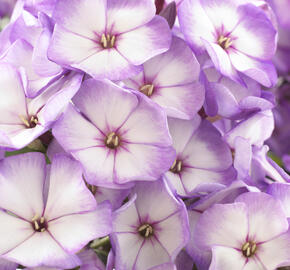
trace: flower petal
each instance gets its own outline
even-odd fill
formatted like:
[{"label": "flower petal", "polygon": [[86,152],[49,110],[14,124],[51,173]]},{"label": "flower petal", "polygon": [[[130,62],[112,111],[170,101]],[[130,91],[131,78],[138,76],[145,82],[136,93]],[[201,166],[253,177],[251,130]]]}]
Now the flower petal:
[{"label": "flower petal", "polygon": [[89,38],[94,38],[96,33],[100,34],[105,31],[106,21],[106,16],[107,0],[101,0],[97,1],[93,0],[84,0],[80,1],[76,0],[61,0],[57,2],[54,10],[53,17],[59,25],[76,34],[82,35]]},{"label": "flower petal", "polygon": [[240,249],[244,243],[247,238],[248,230],[248,222],[246,205],[243,203],[236,203],[232,204],[216,204],[212,207],[205,211],[200,217],[196,225],[194,233],[194,237],[196,245],[201,249],[206,250],[210,250],[212,246],[217,245],[221,245],[225,247],[235,248]]},{"label": "flower petal", "polygon": [[[280,202],[269,195],[264,193],[255,193],[249,192],[241,195],[236,199],[237,202],[241,202],[246,204],[248,213],[249,225],[249,240],[257,242],[262,242],[267,241],[277,236],[282,233],[287,231],[288,227],[287,219],[283,208]],[[264,225],[267,224],[267,226]]]},{"label": "flower petal", "polygon": [[231,34],[233,36],[237,38],[232,42],[235,49],[244,54],[257,58],[266,60],[270,60],[273,56],[275,52],[276,48],[276,30],[264,11],[260,8],[252,4],[246,4],[238,7],[239,18],[240,20],[237,26]]},{"label": "flower petal", "polygon": [[64,215],[80,213],[81,212],[94,210],[96,207],[96,202],[92,194],[86,186],[83,179],[82,175],[83,171],[81,166],[79,163],[64,155],[58,155],[53,158],[50,171],[49,191],[44,215],[45,215],[48,220],[54,219]]},{"label": "flower petal", "polygon": [[46,164],[44,155],[37,153],[29,153],[25,154],[8,157],[1,161],[0,166],[0,207],[9,211],[16,215],[18,215],[23,218],[30,221],[36,214],[41,215],[43,211],[43,191],[46,174]]},{"label": "flower petal", "polygon": [[109,202],[105,202],[100,204],[95,211],[78,214],[68,215],[48,222],[48,229],[51,234],[58,243],[63,247],[65,251],[71,253],[75,253],[82,249],[88,242],[97,238],[105,236],[111,233],[112,229],[111,210],[111,206]]},{"label": "flower petal", "polygon": [[30,223],[25,221],[10,214],[5,213],[4,211],[0,210],[0,220],[1,224],[0,231],[0,235],[1,239],[0,244],[0,253],[1,255],[7,252],[16,247],[31,236],[34,232]]},{"label": "flower petal", "polygon": [[173,148],[169,147],[160,147],[152,145],[140,144],[128,143],[120,149],[118,149],[116,154],[114,171],[115,173],[115,178],[118,183],[125,183],[131,181],[154,181],[160,177],[164,172],[168,171],[170,167],[173,163],[175,158],[175,152]]},{"label": "flower petal", "polygon": [[135,109],[138,105],[138,101],[137,97],[133,94],[124,90],[118,86],[112,83],[103,81],[98,81],[90,79],[85,81],[84,81],[81,88],[73,99],[73,101],[81,112],[97,127],[102,131],[106,133],[113,131],[121,126]]},{"label": "flower petal", "polygon": [[147,23],[154,17],[155,13],[155,7],[152,1],[144,0],[137,0],[139,1],[132,0],[124,0],[120,2],[119,0],[108,0],[107,15],[107,25],[106,29],[108,30],[110,29],[112,34],[118,34],[129,31],[139,26],[143,25]]},{"label": "flower petal", "polygon": [[[246,259],[241,252],[233,248],[217,246],[215,246],[212,251],[213,255],[212,261],[209,270],[223,270],[228,269],[243,270],[246,263]],[[257,270],[261,270],[263,269],[258,269],[254,268]]]},{"label": "flower petal", "polygon": [[171,33],[168,24],[165,19],[159,16],[155,16],[151,21],[143,26],[137,28],[133,30],[119,35],[116,40],[116,47],[119,52],[131,63],[135,65],[139,65],[143,63],[151,58],[168,50],[170,46],[171,40]]},{"label": "flower petal", "polygon": [[3,256],[4,258],[15,261],[19,263],[28,267],[36,267],[41,265],[45,265],[49,267],[69,268],[73,268],[77,266],[81,263],[79,259],[76,255],[66,253],[63,249],[52,237],[48,232],[43,232],[41,233],[34,233],[32,237],[31,237]]},{"label": "flower petal", "polygon": [[53,127],[53,134],[58,141],[62,147],[68,151],[74,151],[105,144],[100,139],[104,137],[102,133],[92,124],[83,117],[81,115],[76,109],[75,107],[69,104],[65,112],[61,118],[57,121]]}]

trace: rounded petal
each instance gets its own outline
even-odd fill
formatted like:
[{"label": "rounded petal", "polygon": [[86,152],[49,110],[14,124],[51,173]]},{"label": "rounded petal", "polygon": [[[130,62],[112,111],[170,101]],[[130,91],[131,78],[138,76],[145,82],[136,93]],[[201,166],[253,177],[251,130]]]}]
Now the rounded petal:
[{"label": "rounded petal", "polygon": [[290,185],[288,184],[276,183],[270,184],[267,192],[275,198],[281,201],[282,204],[285,210],[285,211],[287,218],[290,218]]},{"label": "rounded petal", "polygon": [[46,164],[44,155],[37,153],[29,153],[25,154],[8,157],[1,161],[0,166],[0,207],[9,211],[29,221],[36,215],[42,215],[44,206],[43,199],[43,191],[45,183],[46,173]]},{"label": "rounded petal", "polygon": [[77,107],[82,113],[88,119],[98,128],[104,133],[114,131],[120,127],[127,119],[130,115],[136,108],[138,104],[138,98],[133,94],[124,90],[118,86],[112,83],[104,81],[98,81],[90,79],[83,82],[82,86],[76,95],[73,100]]},{"label": "rounded petal", "polygon": [[249,56],[265,60],[270,60],[273,56],[275,52],[276,48],[276,30],[264,11],[260,8],[252,4],[248,4],[246,5],[242,5],[238,7],[239,18],[241,18],[238,24],[234,29],[231,35],[237,38],[233,42],[233,47],[240,52]]},{"label": "rounded petal", "polygon": [[158,104],[163,107],[169,117],[173,117],[183,119],[192,119],[200,109],[204,102],[205,93],[204,92],[204,87],[201,83],[197,82],[196,83],[192,83],[184,85],[169,87],[160,87],[155,90],[155,95],[152,96],[152,100]]},{"label": "rounded petal", "polygon": [[133,270],[134,269],[139,270],[148,269],[154,266],[156,266],[171,261],[171,259],[165,248],[157,241],[154,239],[155,240],[144,241],[142,247],[141,247],[135,262]]},{"label": "rounded petal", "polygon": [[222,139],[220,134],[212,124],[208,121],[204,120],[196,131],[191,138],[182,154],[181,153],[181,158],[186,166],[201,169],[210,169],[219,171],[227,169],[232,165],[232,158],[231,154],[230,149],[226,143]]},{"label": "rounded petal", "polygon": [[33,235],[34,232],[32,227],[30,223],[26,221],[11,215],[12,214],[8,214],[1,210],[0,213],[0,223],[1,221],[0,234],[1,239],[0,246],[0,254],[2,255],[8,252],[13,249],[19,245],[24,241]]},{"label": "rounded petal", "polygon": [[178,154],[182,153],[192,136],[196,131],[200,125],[201,121],[200,115],[196,115],[191,121],[181,120],[176,119],[172,118],[168,118],[168,120],[169,130],[172,137],[173,142],[173,146],[177,153]]},{"label": "rounded petal", "polygon": [[41,233],[34,233],[33,236],[28,239],[9,252],[5,254],[4,258],[17,262],[28,267],[36,267],[41,265],[45,265],[49,267],[69,268],[73,268],[80,265],[80,261],[76,255],[66,253],[62,247],[56,242],[48,232]]},{"label": "rounded petal", "polygon": [[178,16],[181,30],[190,45],[196,52],[200,52],[204,51],[204,45],[200,37],[202,37],[207,40],[214,43],[216,38],[214,34],[215,30],[211,21],[205,12],[202,5],[200,0],[184,0],[180,5],[178,9]]},{"label": "rounded petal", "polygon": [[116,39],[116,48],[131,64],[138,65],[142,64],[151,58],[168,50],[170,46],[171,42],[171,33],[167,21],[163,18],[159,16],[155,16],[150,22],[142,26],[125,33],[119,35]]},{"label": "rounded petal", "polygon": [[0,68],[0,74],[1,72],[0,80],[0,84],[6,87],[1,87],[1,96],[4,97],[0,99],[0,113],[1,117],[0,122],[2,124],[23,124],[19,116],[24,116],[25,118],[27,114],[25,97],[24,88],[19,72],[14,68],[10,65],[1,63]]},{"label": "rounded petal", "polygon": [[195,56],[187,45],[185,41],[180,38],[173,36],[171,46],[169,50],[164,53],[157,56],[147,61],[144,65],[144,73],[147,81],[151,81],[153,85],[160,87],[167,87],[188,84],[198,80],[200,70],[200,66]]},{"label": "rounded petal", "polygon": [[196,225],[194,233],[194,239],[197,246],[201,249],[206,250],[210,250],[212,246],[216,246],[217,245],[236,249],[240,249],[246,240],[248,232],[248,221],[247,214],[248,216],[246,205],[243,203],[236,203],[232,204],[216,204],[212,207],[205,211],[200,217]]},{"label": "rounded petal", "polygon": [[52,132],[55,137],[59,143],[65,150],[70,151],[75,151],[104,144],[104,142],[100,139],[104,137],[102,133],[92,124],[88,121],[78,112],[77,112],[76,108],[69,104],[65,112],[59,120],[54,124]]},{"label": "rounded petal", "polygon": [[56,5],[53,13],[53,17],[56,21],[56,23],[73,33],[90,38],[95,38],[95,33],[102,34],[103,31],[105,31],[106,23],[106,16],[107,0],[101,0],[97,1],[93,0],[84,0],[80,1],[76,0],[59,0]]},{"label": "rounded petal", "polygon": [[160,177],[164,172],[168,171],[170,167],[173,163],[175,158],[175,150],[171,147],[160,147],[152,145],[128,143],[116,152],[115,156],[114,177],[118,183],[122,184],[131,181],[154,181]]},{"label": "rounded petal", "polygon": [[143,144],[148,144],[163,147],[167,147],[172,145],[172,141],[168,131],[167,122],[167,118],[165,113],[159,106],[154,103],[149,99],[140,94],[138,94],[139,103],[137,108],[131,113],[123,124],[120,128],[119,132],[121,137],[125,142]]},{"label": "rounded petal", "polygon": [[[209,270],[224,270],[228,269],[243,270],[246,263],[246,259],[243,255],[242,252],[235,249],[231,247],[215,246],[212,251],[212,261]],[[255,268],[257,270],[261,270],[263,269]]]},{"label": "rounded petal", "polygon": [[118,34],[129,31],[139,26],[143,25],[147,23],[154,17],[155,13],[155,7],[153,1],[143,0],[136,1],[134,0],[125,0],[121,2],[118,0],[109,0],[107,6],[108,4],[107,11],[107,25],[106,29],[111,31],[112,34]]},{"label": "rounded petal", "polygon": [[249,225],[249,232],[248,237],[253,241],[258,242],[262,242],[267,241],[287,231],[288,227],[287,219],[283,208],[280,202],[269,195],[264,193],[249,192],[241,195],[236,199],[236,202],[241,202],[246,204],[248,213]]},{"label": "rounded petal", "polygon": [[48,225],[48,229],[50,233],[53,237],[63,248],[66,252],[71,253],[75,253],[82,249],[88,242],[97,238],[105,236],[111,233],[112,229],[111,206],[109,202],[105,202],[100,204],[95,211],[76,214],[68,215],[49,221]]},{"label": "rounded petal", "polygon": [[267,268],[271,269],[275,269],[285,263],[284,265],[289,265],[290,259],[289,249],[290,247],[290,233],[288,230],[287,232],[277,237],[258,246],[257,255],[256,255],[263,264],[267,266]]},{"label": "rounded petal", "polygon": [[275,85],[277,81],[277,74],[276,70],[274,66],[271,62],[267,61],[259,61],[244,54],[239,52],[239,51],[232,49],[229,55],[231,62],[236,69],[265,86],[267,87],[271,87]]},{"label": "rounded petal", "polygon": [[96,207],[96,202],[92,194],[86,186],[82,177],[83,171],[81,166],[78,162],[71,159],[71,158],[64,155],[58,155],[53,158],[51,166],[50,171],[49,191],[44,214],[48,220],[58,218],[65,215],[72,214],[76,214],[88,211],[93,211]]}]

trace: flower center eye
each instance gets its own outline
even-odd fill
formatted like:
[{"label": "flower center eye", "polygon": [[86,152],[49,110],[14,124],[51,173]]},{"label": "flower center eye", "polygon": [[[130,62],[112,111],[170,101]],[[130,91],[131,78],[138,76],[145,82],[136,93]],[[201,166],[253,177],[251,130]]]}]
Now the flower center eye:
[{"label": "flower center eye", "polygon": [[146,84],[142,86],[141,86],[139,90],[141,92],[149,97],[153,94],[154,90],[154,85],[152,84]]},{"label": "flower center eye", "polygon": [[22,116],[20,116],[20,118],[27,128],[33,128],[37,125],[39,121],[37,116],[33,115],[28,118],[28,119]]},{"label": "flower center eye", "polygon": [[176,174],[181,172],[182,170],[182,165],[183,165],[181,160],[175,160],[173,164],[170,169],[170,171]]},{"label": "flower center eye", "polygon": [[31,223],[34,230],[34,231],[39,232],[43,232],[47,230],[48,226],[47,222],[44,217],[39,217],[38,215],[34,215],[36,216],[32,219]]},{"label": "flower center eye", "polygon": [[120,140],[119,136],[114,133],[116,132],[112,132],[108,134],[105,140],[105,144],[108,148],[112,149],[116,149],[120,144]]},{"label": "flower center eye", "polygon": [[113,34],[112,36],[109,34],[102,34],[100,44],[101,42],[102,47],[105,49],[109,48],[113,48],[115,44],[115,40],[116,38]]},{"label": "flower center eye", "polygon": [[144,224],[140,226],[138,230],[139,233],[142,237],[147,238],[153,235],[153,227],[149,224]]},{"label": "flower center eye", "polygon": [[247,242],[242,246],[242,250],[241,250],[244,256],[248,258],[254,255],[257,249],[257,247],[256,243],[252,242],[253,241],[249,241]]},{"label": "flower center eye", "polygon": [[226,50],[232,45],[232,41],[230,37],[224,37],[222,34],[218,39],[218,41],[217,41],[220,46],[221,47],[225,50]]}]

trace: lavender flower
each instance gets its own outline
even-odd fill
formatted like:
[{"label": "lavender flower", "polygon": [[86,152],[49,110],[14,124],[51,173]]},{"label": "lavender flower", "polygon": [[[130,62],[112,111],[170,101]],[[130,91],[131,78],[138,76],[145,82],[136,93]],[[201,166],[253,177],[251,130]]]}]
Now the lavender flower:
[{"label": "lavender flower", "polygon": [[155,16],[155,7],[152,1],[144,0],[127,0],[122,2],[115,0],[85,0],[81,1],[75,0],[60,0],[57,4],[53,16],[56,22],[51,45],[49,49],[49,58],[58,63],[71,68],[83,70],[95,78],[100,79],[107,78],[113,80],[117,80],[124,79],[136,74],[141,71],[139,66],[150,58],[168,50],[171,42],[171,35],[167,22],[159,16]]},{"label": "lavender flower", "polygon": [[171,48],[166,52],[151,59],[143,64],[143,72],[125,81],[124,82],[126,86],[143,93],[162,107],[166,112],[168,116],[185,119],[191,119],[201,107],[204,101],[204,89],[201,83],[198,82],[200,69],[199,64],[189,48],[183,40],[177,37],[173,37]]},{"label": "lavender flower", "polygon": [[50,267],[71,268],[80,264],[80,259],[74,254],[91,240],[110,233],[111,227],[111,209],[109,204],[105,203],[97,207],[94,198],[83,182],[82,175],[82,170],[79,164],[71,159],[64,156],[58,156],[52,162],[51,168],[46,168],[44,156],[38,153],[31,153],[7,158],[1,161],[0,168],[1,175],[0,182],[1,187],[0,194],[0,206],[2,210],[0,214],[1,223],[0,232],[1,236],[0,253],[4,259],[8,259],[29,267],[35,267],[45,265]]},{"label": "lavender flower", "polygon": [[[137,194],[130,201],[113,214],[113,232],[111,235],[116,256],[115,267],[120,270],[133,269],[155,269],[156,266],[173,261],[179,252],[185,245],[189,236],[187,215],[185,207],[182,201],[175,198],[169,188],[164,181],[161,179],[152,183],[143,183],[137,184],[133,192]],[[129,246],[134,248],[128,250]],[[165,267],[159,269],[169,269]]]},{"label": "lavender flower", "polygon": [[212,260],[209,269],[221,270],[228,269],[266,269],[272,270],[290,261],[290,256],[288,251],[290,246],[290,236],[287,219],[279,201],[268,195],[263,193],[250,192],[240,195],[233,204],[217,204],[212,207],[202,214],[197,223],[194,235],[196,245],[203,250],[212,250]]},{"label": "lavender flower", "polygon": [[196,53],[207,51],[217,69],[224,75],[238,82],[243,83],[242,79],[239,74],[239,71],[268,87],[272,86],[276,83],[277,77],[275,69],[273,65],[270,61],[274,55],[276,47],[276,31],[271,21],[263,10],[248,1],[222,0],[184,0],[179,7],[178,12],[181,29],[189,43]]},{"label": "lavender flower", "polygon": [[175,154],[167,126],[166,115],[159,107],[143,96],[138,96],[112,83],[90,79],[84,81],[80,90],[73,100],[76,106],[69,105],[64,115],[53,127],[53,134],[64,149],[81,162],[85,170],[85,178],[90,184],[108,187],[120,187],[125,188],[132,186],[131,181],[153,181],[169,169],[175,158]]},{"label": "lavender flower", "polygon": [[27,83],[25,74],[9,65],[1,63],[0,66],[0,84],[6,86],[0,90],[2,98],[0,104],[1,117],[0,118],[0,145],[4,147],[20,149],[27,145],[39,136],[49,130],[52,125],[62,111],[79,88],[82,80],[82,74],[71,73],[64,76],[53,84],[40,95],[33,99],[29,99],[26,95],[27,91]]},{"label": "lavender flower", "polygon": [[222,141],[222,138],[218,131],[206,120],[202,121],[199,116],[190,121],[173,119],[169,119],[169,129],[173,139],[173,145],[177,153],[176,159],[167,173],[166,176],[177,191],[178,194],[182,196],[189,196],[195,193],[209,189],[219,188],[223,184],[227,185],[228,184],[235,179],[236,173],[232,166],[232,158],[230,149],[225,142]]}]

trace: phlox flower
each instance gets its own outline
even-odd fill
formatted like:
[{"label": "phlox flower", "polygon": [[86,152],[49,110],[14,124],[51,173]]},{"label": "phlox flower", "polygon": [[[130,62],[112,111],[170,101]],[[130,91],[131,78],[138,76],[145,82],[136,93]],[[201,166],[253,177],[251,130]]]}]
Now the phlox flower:
[{"label": "phlox flower", "polygon": [[53,16],[56,22],[51,44],[48,53],[50,59],[64,66],[85,71],[93,77],[99,79],[107,78],[113,80],[118,80],[127,78],[140,72],[140,65],[149,59],[168,50],[171,40],[171,33],[166,20],[159,16],[155,16],[155,6],[152,1],[144,0],[127,0],[123,1],[113,0],[85,0],[81,1],[77,0],[59,0],[56,6]]},{"label": "phlox flower", "polygon": [[173,37],[172,43],[170,49],[166,52],[155,57],[149,60],[143,64],[143,71],[134,77],[131,78],[124,81],[126,86],[135,90],[139,91],[161,106],[166,112],[168,116],[185,119],[191,119],[199,110],[203,104],[204,100],[204,89],[201,83],[199,83],[199,76],[200,68],[199,63],[190,49],[183,40],[177,37]]},{"label": "phlox flower", "polygon": [[240,270],[273,270],[280,266],[289,264],[290,258],[289,252],[290,242],[290,233],[288,230],[288,222],[283,208],[279,201],[264,193],[258,192],[249,192],[241,195],[231,204],[216,204],[201,215],[196,225],[194,233],[194,239],[196,244],[200,249],[205,250],[212,251],[212,259],[209,270],[229,270],[233,269]]},{"label": "phlox flower", "polygon": [[85,178],[87,182],[93,185],[108,187],[119,187],[126,188],[132,185],[131,181],[154,181],[169,169],[175,158],[175,152],[172,146],[172,141],[168,131],[166,115],[160,107],[141,95],[136,95],[119,87],[111,82],[99,81],[88,79],[83,82],[81,88],[73,100],[74,106],[70,104],[64,114],[53,127],[53,133],[62,147],[76,159],[81,162],[85,170]]},{"label": "phlox flower", "polygon": [[0,107],[1,116],[0,117],[0,146],[8,148],[13,148],[20,149],[27,145],[42,134],[49,130],[61,112],[70,101],[79,88],[82,80],[83,74],[69,73],[62,76],[62,78],[54,83],[38,96],[32,99],[27,97],[27,81],[24,73],[10,65],[1,63],[0,66],[0,82],[3,86],[0,91],[1,96]]},{"label": "phlox flower", "polygon": [[241,72],[257,81],[267,87],[273,86],[276,82],[277,76],[275,69],[271,61],[276,49],[276,38],[277,32],[266,12],[251,1],[241,0],[184,0],[179,7],[178,13],[181,30],[192,48],[195,52],[200,53],[206,51],[211,58],[216,68],[224,75],[238,82],[243,83],[242,79],[238,73]]},{"label": "phlox flower", "polygon": [[66,156],[58,155],[52,161],[52,165],[47,168],[44,155],[37,153],[29,153],[21,155],[13,156],[0,161],[0,199],[0,220],[1,224],[0,231],[1,240],[0,247],[0,253],[2,257],[28,267],[48,266],[67,269],[80,265],[81,261],[75,254],[93,239],[107,235],[111,230],[111,207],[109,203],[104,203],[97,206],[95,199],[87,188],[82,177],[82,169],[79,163]]},{"label": "phlox flower", "polygon": [[182,196],[189,196],[195,193],[229,184],[235,179],[236,174],[232,164],[232,158],[230,149],[227,144],[223,141],[221,135],[215,127],[211,123],[206,120],[202,120],[198,115],[192,120],[180,120],[172,118],[169,119],[169,128],[173,141],[173,146],[176,151],[176,159],[169,170],[165,175],[177,191],[178,194]]},{"label": "phlox flower", "polygon": [[135,269],[133,270],[156,269],[175,269],[173,268],[167,268],[161,265],[167,263],[169,267],[174,265],[172,265],[178,253],[185,245],[189,237],[187,214],[185,206],[181,200],[175,198],[170,189],[163,179],[150,183],[138,183],[134,189],[132,194],[136,194],[129,202],[113,213],[113,233],[111,234],[112,244],[116,255],[115,262],[116,269],[120,270]]}]

